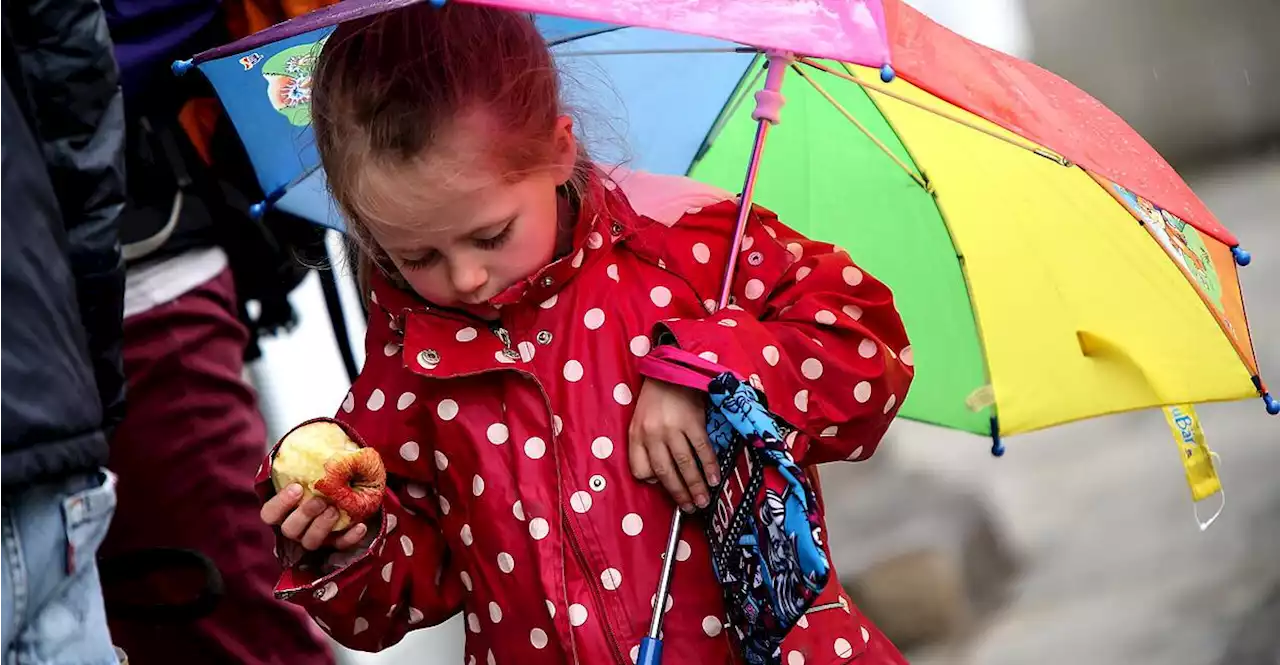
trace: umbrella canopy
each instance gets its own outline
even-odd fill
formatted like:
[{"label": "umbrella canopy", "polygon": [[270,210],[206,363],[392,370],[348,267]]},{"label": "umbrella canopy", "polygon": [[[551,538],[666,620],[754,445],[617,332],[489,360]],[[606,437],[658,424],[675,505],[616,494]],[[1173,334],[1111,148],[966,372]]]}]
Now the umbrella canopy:
[{"label": "umbrella canopy", "polygon": [[[485,0],[486,4],[537,12],[538,25],[552,45],[572,104],[589,110],[587,141],[601,155],[620,143],[632,168],[680,174],[737,190],[753,145],[752,93],[763,83],[764,48],[801,52],[782,87],[787,102],[760,163],[754,198],[801,232],[846,247],[854,259],[892,287],[912,341],[917,374],[901,416],[996,438],[1105,414],[1162,405],[1264,397],[1268,411],[1280,412],[1259,378],[1236,271],[1249,255],[1150,145],[1094,98],[1042,69],[967,41],[895,0],[756,2]],[[196,57],[194,62],[215,86],[249,152],[269,201],[289,212],[341,229],[327,194],[307,126],[311,66],[322,41],[336,22],[408,4],[406,0],[349,0]]]}]

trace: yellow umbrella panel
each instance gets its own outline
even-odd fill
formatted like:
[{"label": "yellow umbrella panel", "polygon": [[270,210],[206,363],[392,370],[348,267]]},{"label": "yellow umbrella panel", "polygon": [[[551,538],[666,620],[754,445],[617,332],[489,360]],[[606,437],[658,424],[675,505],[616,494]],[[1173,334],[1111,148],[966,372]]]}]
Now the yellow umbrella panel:
[{"label": "yellow umbrella panel", "polygon": [[[788,103],[761,162],[756,200],[802,231],[846,248],[855,259],[891,286],[910,335],[917,376],[901,414],[908,418],[999,437],[1117,412],[1161,406],[1247,398],[1261,393],[1231,248],[1126,189],[1066,159],[1061,154],[935,96],[901,77],[883,84],[880,71],[801,58],[782,87]],[[726,187],[734,187],[754,123],[745,103],[730,115],[690,174]],[[738,96],[750,92],[750,75]]]}]

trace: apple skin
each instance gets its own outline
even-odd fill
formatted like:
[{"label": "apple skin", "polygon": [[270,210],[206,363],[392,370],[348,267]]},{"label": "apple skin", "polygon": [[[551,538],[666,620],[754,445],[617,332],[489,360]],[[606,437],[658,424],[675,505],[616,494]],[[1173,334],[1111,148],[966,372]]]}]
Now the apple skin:
[{"label": "apple skin", "polygon": [[320,496],[339,510],[339,517],[330,531],[341,531],[374,515],[380,507],[386,486],[386,471],[380,456],[373,448],[362,447],[351,438],[340,423],[330,420],[317,420],[300,425],[283,438],[275,453],[271,470],[272,482],[277,492],[296,482],[304,489],[300,504],[315,496]]}]

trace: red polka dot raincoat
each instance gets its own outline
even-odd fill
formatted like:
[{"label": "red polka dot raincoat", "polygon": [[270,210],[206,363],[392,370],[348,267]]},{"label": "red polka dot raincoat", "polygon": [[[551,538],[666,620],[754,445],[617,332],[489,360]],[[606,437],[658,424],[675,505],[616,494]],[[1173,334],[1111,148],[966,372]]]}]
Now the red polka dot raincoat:
[{"label": "red polka dot raincoat", "polygon": [[[632,664],[648,625],[674,502],[661,486],[635,481],[627,461],[628,427],[643,378],[636,364],[666,332],[680,347],[748,377],[765,391],[773,411],[799,432],[790,445],[800,465],[870,457],[907,392],[913,374],[911,349],[888,288],[860,270],[838,247],[805,239],[758,207],[745,234],[730,307],[709,315],[719,291],[736,214],[733,196],[686,179],[635,173],[595,176],[583,198],[570,253],[492,300],[501,317],[493,322],[428,305],[385,281],[375,281],[367,339],[367,363],[336,415],[386,460],[389,486],[370,546],[317,562],[279,550],[286,567],[276,593],[304,607],[337,641],[359,650],[379,650],[396,643],[408,631],[437,624],[461,612],[465,617],[467,663],[510,664]],[[740,663],[700,523],[686,519],[665,611],[664,662],[676,664]],[[851,604],[832,573],[831,584],[783,644],[786,665],[903,662],[897,651]],[[264,497],[270,493],[269,460],[258,479]]]}]

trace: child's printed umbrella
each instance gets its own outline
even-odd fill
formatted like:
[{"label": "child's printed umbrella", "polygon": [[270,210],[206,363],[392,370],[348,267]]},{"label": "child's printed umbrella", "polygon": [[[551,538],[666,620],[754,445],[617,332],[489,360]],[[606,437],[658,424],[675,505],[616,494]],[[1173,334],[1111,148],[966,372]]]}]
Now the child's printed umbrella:
[{"label": "child's printed umbrella", "polygon": [[[801,232],[847,247],[855,260],[892,286],[911,338],[918,372],[902,416],[994,437],[1009,435],[1105,414],[1163,405],[1263,397],[1269,413],[1280,409],[1259,378],[1236,272],[1250,257],[1158,153],[1116,115],[1073,85],[1035,66],[969,42],[896,0],[466,0],[534,12],[564,71],[571,101],[621,134],[630,167],[685,175],[733,189],[741,188],[756,129],[751,96],[762,84],[766,48],[796,53],[782,89],[786,101],[760,165],[754,198]],[[339,229],[307,127],[312,66],[320,43],[337,22],[409,4],[409,0],[349,0],[195,57],[194,63],[212,81],[247,147],[270,205]],[[586,137],[599,151],[614,143],[605,132]]]}]

